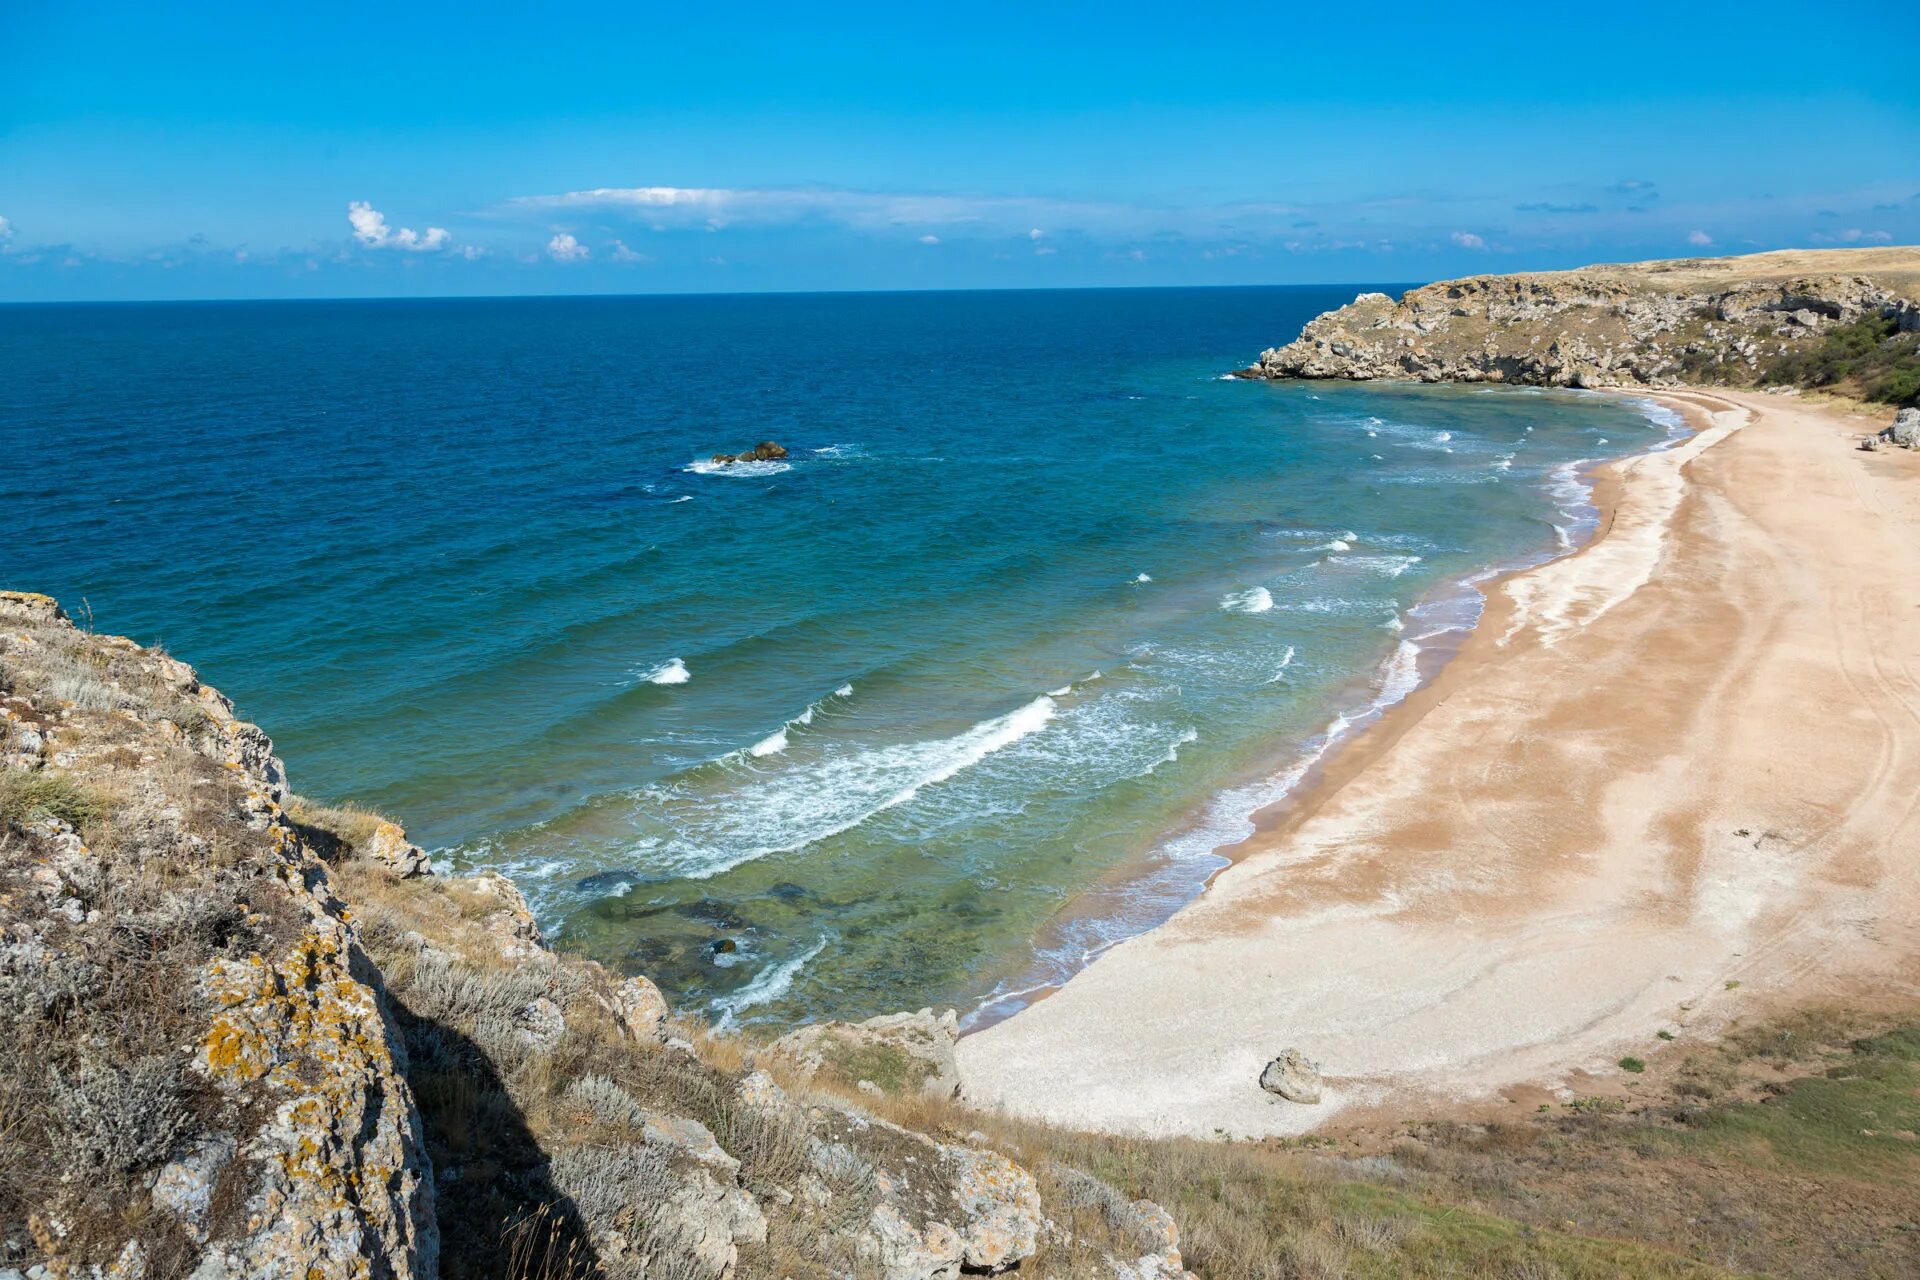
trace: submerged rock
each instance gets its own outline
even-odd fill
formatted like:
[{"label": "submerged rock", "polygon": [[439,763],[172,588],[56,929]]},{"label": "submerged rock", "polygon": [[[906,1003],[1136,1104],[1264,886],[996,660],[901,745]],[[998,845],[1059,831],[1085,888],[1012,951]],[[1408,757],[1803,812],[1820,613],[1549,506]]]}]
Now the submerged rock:
[{"label": "submerged rock", "polygon": [[1321,1078],[1317,1068],[1296,1049],[1289,1048],[1269,1063],[1260,1076],[1260,1088],[1291,1101],[1303,1104],[1318,1104],[1321,1099]]}]

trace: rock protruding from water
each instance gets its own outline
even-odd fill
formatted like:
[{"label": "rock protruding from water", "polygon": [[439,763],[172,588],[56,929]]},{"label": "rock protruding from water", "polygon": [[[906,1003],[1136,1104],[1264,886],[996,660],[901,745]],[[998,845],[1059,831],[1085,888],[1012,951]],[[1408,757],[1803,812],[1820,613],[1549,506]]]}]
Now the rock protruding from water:
[{"label": "rock protruding from water", "polygon": [[723,465],[784,460],[790,453],[784,446],[772,441],[763,441],[751,449],[735,454],[718,453],[712,456],[711,462]]},{"label": "rock protruding from water", "polygon": [[958,1016],[950,1009],[936,1015],[931,1008],[916,1012],[885,1015],[857,1023],[831,1021],[805,1026],[776,1040],[770,1048],[808,1076],[824,1073],[840,1077],[846,1083],[871,1082],[885,1093],[906,1094],[919,1092],[941,1097],[954,1097],[960,1083],[955,1047],[958,1036]]},{"label": "rock protruding from water", "polygon": [[1290,1048],[1269,1063],[1262,1073],[1259,1082],[1262,1089],[1293,1102],[1304,1104],[1320,1103],[1322,1083],[1318,1069],[1296,1049]]}]

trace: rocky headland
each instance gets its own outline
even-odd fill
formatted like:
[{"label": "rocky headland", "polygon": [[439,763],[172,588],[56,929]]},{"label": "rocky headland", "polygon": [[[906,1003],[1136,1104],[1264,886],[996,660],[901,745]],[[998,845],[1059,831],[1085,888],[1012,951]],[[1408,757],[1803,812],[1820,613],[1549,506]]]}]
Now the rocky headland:
[{"label": "rocky headland", "polygon": [[1293,342],[1263,352],[1244,377],[1501,383],[1577,387],[1728,385],[1834,386],[1893,403],[1911,403],[1920,393],[1920,248],[1894,247],[1819,251],[1784,251],[1739,257],[1661,261],[1445,281],[1410,290],[1398,299],[1372,292],[1310,322]]}]

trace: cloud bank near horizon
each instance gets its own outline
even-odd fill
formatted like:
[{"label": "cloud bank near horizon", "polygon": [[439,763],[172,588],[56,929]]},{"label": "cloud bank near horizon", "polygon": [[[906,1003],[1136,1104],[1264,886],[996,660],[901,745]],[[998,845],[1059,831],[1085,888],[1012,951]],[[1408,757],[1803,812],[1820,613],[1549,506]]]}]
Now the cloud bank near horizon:
[{"label": "cloud bank near horizon", "polygon": [[165,273],[190,265],[303,280],[322,292],[331,278],[351,287],[398,280],[400,292],[462,291],[461,272],[488,288],[743,289],[780,287],[798,271],[808,287],[876,287],[861,274],[898,273],[908,287],[1112,282],[1207,283],[1414,279],[1630,258],[1920,241],[1920,182],[1913,179],[1838,192],[1704,202],[1673,197],[1653,178],[1636,177],[1533,193],[1533,197],[1400,193],[1341,200],[1113,201],[1040,194],[863,190],[830,186],[606,186],[506,197],[475,210],[444,209],[415,226],[395,224],[373,199],[348,200],[341,235],[273,248],[216,244],[200,234],[129,250],[109,250],[52,239],[0,217],[0,290],[25,271]]}]

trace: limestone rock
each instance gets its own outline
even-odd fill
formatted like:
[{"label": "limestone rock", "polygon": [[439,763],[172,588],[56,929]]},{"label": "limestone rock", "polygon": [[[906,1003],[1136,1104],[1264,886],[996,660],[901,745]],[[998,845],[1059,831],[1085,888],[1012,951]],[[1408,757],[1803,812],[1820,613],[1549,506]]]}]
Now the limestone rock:
[{"label": "limestone rock", "polygon": [[362,854],[385,866],[403,879],[433,874],[429,857],[419,846],[410,842],[405,831],[400,825],[389,820],[381,819],[360,850]]},{"label": "limestone rock", "polygon": [[848,1084],[865,1078],[883,1091],[897,1093],[918,1091],[943,1098],[956,1095],[960,1082],[955,1047],[958,1037],[958,1016],[950,1009],[936,1015],[931,1008],[915,1012],[884,1015],[858,1023],[824,1022],[802,1027],[776,1040],[770,1048],[808,1075],[831,1071],[844,1076],[852,1072]]},{"label": "limestone rock", "polygon": [[1920,447],[1920,408],[1905,408],[1898,411],[1892,424],[1882,433],[1884,438],[1891,443],[1908,448]]},{"label": "limestone rock", "polygon": [[[385,1004],[323,862],[279,807],[286,776],[265,733],[243,722],[183,664],[121,638],[84,634],[47,598],[0,592],[0,663],[7,669],[9,726],[58,726],[54,749],[35,762],[83,793],[118,778],[112,827],[25,815],[0,839],[0,878],[22,889],[0,897],[0,996],[11,1033],[34,1041],[41,1066],[34,1080],[0,1079],[0,1091],[42,1090],[30,1121],[46,1131],[25,1149],[42,1167],[25,1171],[47,1190],[32,1245],[51,1273],[142,1276],[150,1254],[131,1195],[147,1195],[157,1223],[174,1220],[199,1251],[181,1262],[195,1277],[427,1277],[437,1274],[439,1241],[430,1161]],[[84,1240],[58,1225],[79,1216],[101,1224],[126,1223],[127,1238]],[[218,814],[217,844],[193,824],[201,813]],[[26,736],[10,729],[10,755],[25,755]]]},{"label": "limestone rock", "polygon": [[997,1152],[946,1144],[847,1107],[816,1109],[813,1165],[822,1181],[847,1180],[849,1171],[872,1188],[874,1203],[866,1218],[851,1233],[853,1250],[884,1280],[953,1280],[964,1272],[995,1272],[1015,1266],[1036,1251],[1044,1218],[1038,1186],[1031,1174]]},{"label": "limestone rock", "polygon": [[495,871],[483,871],[474,875],[451,880],[450,885],[457,893],[477,901],[477,912],[484,915],[486,928],[505,957],[512,959],[538,959],[547,953],[547,943],[524,895],[509,878]]},{"label": "limestone rock", "polygon": [[664,1041],[668,1033],[667,1026],[671,1013],[668,1003],[656,984],[646,977],[636,975],[618,979],[611,998],[612,1011],[627,1034],[639,1040]]},{"label": "limestone rock", "polygon": [[1317,1104],[1321,1099],[1321,1080],[1318,1070],[1296,1049],[1289,1048],[1269,1063],[1262,1073],[1259,1082],[1262,1089],[1294,1102],[1305,1104]]}]

